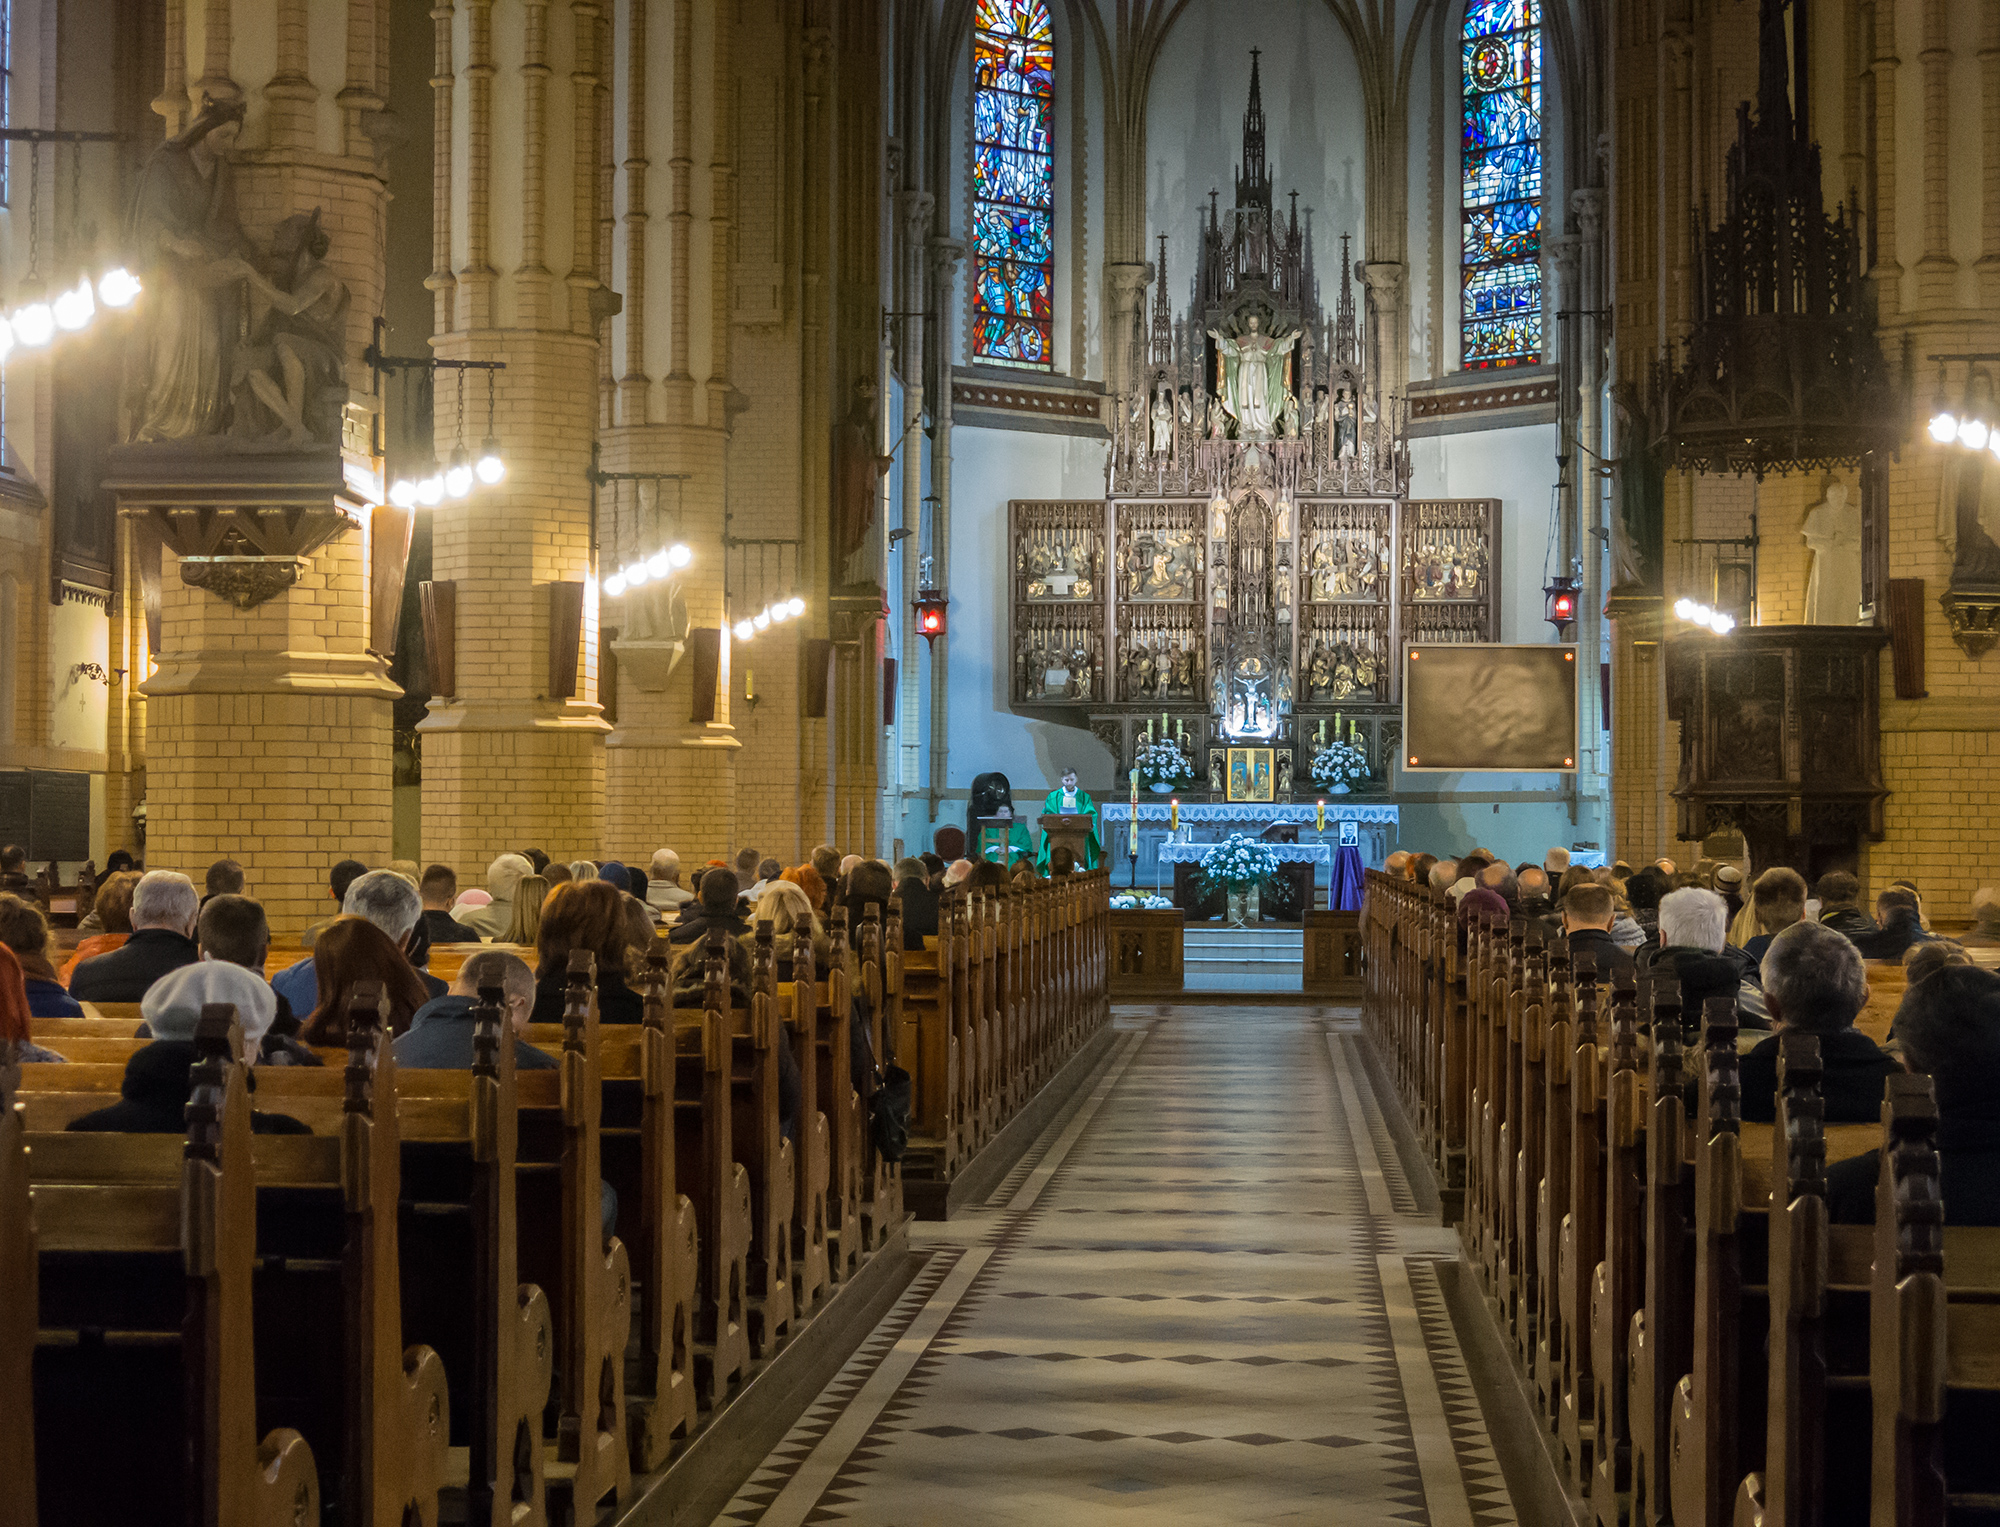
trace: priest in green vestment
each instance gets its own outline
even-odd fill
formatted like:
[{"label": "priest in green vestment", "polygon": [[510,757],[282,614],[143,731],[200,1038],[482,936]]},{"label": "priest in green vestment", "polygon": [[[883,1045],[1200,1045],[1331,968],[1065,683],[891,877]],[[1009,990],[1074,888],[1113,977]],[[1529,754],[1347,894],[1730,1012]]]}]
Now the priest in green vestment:
[{"label": "priest in green vestment", "polygon": [[[1076,867],[1086,870],[1097,869],[1102,856],[1101,826],[1097,818],[1098,808],[1091,796],[1078,788],[1077,775],[1072,768],[1062,774],[1059,787],[1048,794],[1041,808],[1042,813],[1070,815],[1089,813],[1093,819],[1089,837],[1085,848],[1086,862]],[[1036,866],[1039,873],[1046,875],[1049,871],[1052,844],[1048,833],[1044,831],[1037,847]]]}]

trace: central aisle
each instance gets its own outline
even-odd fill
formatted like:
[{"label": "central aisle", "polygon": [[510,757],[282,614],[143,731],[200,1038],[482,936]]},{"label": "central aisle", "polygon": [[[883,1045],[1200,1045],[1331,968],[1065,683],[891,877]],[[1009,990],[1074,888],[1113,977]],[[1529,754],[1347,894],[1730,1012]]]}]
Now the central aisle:
[{"label": "central aisle", "polygon": [[1416,1211],[1362,1060],[1351,1008],[1138,1008],[1119,1018],[1112,1055],[1082,1103],[1035,1145],[988,1205],[946,1225],[913,1227],[913,1245],[934,1252],[910,1290],[717,1519],[775,1527],[833,1520],[910,1527],[1101,1522],[1115,1512],[1152,1523],[1432,1523],[1439,1527],[1493,1527],[1516,1520],[1439,1291],[1436,1260],[1455,1256],[1455,1235]]}]

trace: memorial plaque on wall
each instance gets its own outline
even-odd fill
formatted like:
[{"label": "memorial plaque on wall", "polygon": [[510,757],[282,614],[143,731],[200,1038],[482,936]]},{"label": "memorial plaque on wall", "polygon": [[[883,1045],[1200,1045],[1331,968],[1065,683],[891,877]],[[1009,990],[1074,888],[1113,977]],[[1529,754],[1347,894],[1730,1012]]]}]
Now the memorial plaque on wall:
[{"label": "memorial plaque on wall", "polygon": [[1464,644],[1410,647],[1405,658],[1404,733],[1400,763],[1406,771],[1571,772],[1575,769],[1578,701],[1576,649],[1568,645]]},{"label": "memorial plaque on wall", "polygon": [[86,772],[29,770],[31,801],[28,849],[30,864],[45,864],[50,861],[78,862],[90,858],[90,775]]},{"label": "memorial plaque on wall", "polygon": [[0,770],[0,844],[28,847],[31,836],[31,802],[32,792],[29,770]]}]

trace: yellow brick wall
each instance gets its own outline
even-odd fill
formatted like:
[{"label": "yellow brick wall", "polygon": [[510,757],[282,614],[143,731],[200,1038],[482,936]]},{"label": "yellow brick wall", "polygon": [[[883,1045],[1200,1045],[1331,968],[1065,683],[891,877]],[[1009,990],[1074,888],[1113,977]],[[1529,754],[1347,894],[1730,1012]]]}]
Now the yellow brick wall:
[{"label": "yellow brick wall", "polygon": [[283,939],[325,913],[325,878],[333,862],[350,857],[380,868],[392,857],[391,708],[395,692],[377,659],[367,655],[368,563],[367,531],[356,529],[316,553],[293,589],[247,611],[181,582],[177,557],[166,552],[162,573],[162,647],[157,670],[146,686],[147,865],[183,871],[199,884],[209,863],[232,857],[245,865],[247,891],[263,902],[275,936]]}]

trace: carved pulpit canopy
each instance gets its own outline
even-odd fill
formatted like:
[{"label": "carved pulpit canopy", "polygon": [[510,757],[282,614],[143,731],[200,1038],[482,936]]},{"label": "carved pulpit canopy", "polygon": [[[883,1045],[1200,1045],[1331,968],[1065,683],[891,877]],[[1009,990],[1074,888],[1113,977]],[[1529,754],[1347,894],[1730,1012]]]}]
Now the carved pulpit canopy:
[{"label": "carved pulpit canopy", "polygon": [[1785,0],[1761,0],[1760,78],[1756,116],[1745,102],[1738,108],[1738,138],[1727,154],[1727,210],[1715,227],[1696,234],[1697,288],[1695,322],[1676,370],[1662,365],[1655,379],[1666,466],[1712,473],[1779,473],[1854,465],[1871,452],[1894,450],[1903,435],[1905,414],[1878,346],[1862,282],[1856,223],[1843,208],[1828,216],[1822,201],[1819,146],[1806,137],[1805,79],[1797,81],[1798,112],[1784,27]]},{"label": "carved pulpit canopy", "polygon": [[182,580],[247,608],[281,592],[296,582],[302,558],[353,527],[380,498],[363,410],[351,404],[347,379],[349,291],[326,261],[331,245],[318,208],[283,219],[260,246],[238,219],[232,157],[245,112],[242,100],[205,97],[193,121],[152,155],[135,190],[130,221],[133,253],[151,300],[146,304],[127,351],[121,406],[123,445],[113,450],[108,481],[126,514],[147,519],[182,560]]}]

